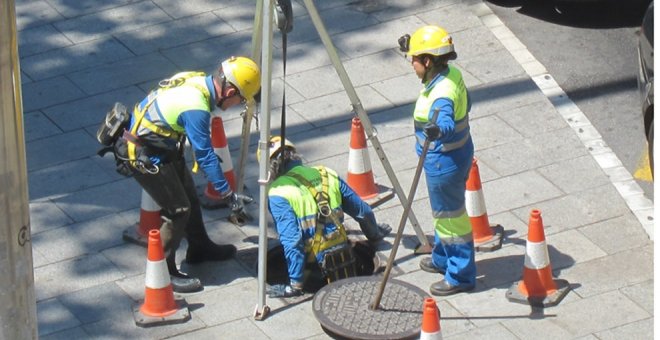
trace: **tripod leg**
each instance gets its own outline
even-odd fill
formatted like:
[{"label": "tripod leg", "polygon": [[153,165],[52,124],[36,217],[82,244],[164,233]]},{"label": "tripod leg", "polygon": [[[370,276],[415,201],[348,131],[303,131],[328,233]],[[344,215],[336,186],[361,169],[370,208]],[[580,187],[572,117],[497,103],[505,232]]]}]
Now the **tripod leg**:
[{"label": "tripod leg", "polygon": [[[363,107],[343,65],[318,12],[312,0],[304,0],[304,4],[317,31],[322,41],[346,91],[352,104],[354,110],[360,119],[364,127],[367,138],[371,141],[372,145],[377,153],[386,172],[402,205],[407,207],[408,201],[394,172],[387,158],[377,137],[373,132],[373,128],[366,112]],[[419,240],[420,244],[415,251],[416,254],[427,254],[431,253],[432,247],[420,226],[412,210],[410,210],[408,217]]]}]

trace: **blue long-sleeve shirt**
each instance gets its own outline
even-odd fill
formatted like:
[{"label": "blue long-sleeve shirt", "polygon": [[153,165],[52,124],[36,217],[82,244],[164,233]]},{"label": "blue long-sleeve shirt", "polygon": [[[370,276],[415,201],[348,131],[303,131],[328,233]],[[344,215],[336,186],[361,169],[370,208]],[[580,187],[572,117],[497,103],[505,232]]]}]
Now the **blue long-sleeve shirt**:
[{"label": "blue long-sleeve shirt", "polygon": [[[438,109],[438,115],[436,121],[441,133],[439,138],[435,142],[435,147],[429,148],[424,164],[424,169],[427,174],[435,175],[453,171],[457,168],[456,162],[462,163],[463,159],[468,158],[472,159],[473,147],[471,136],[464,147],[447,152],[440,151],[442,144],[454,142],[462,138],[464,134],[469,134],[469,127],[457,134],[455,130],[456,125],[455,118],[454,104],[452,100],[446,97],[440,97],[435,99],[428,113],[428,121],[432,121],[433,113]],[[434,88],[435,84],[444,79],[448,71],[448,69],[435,76],[424,88],[428,89]],[[471,103],[470,95],[468,91],[467,96],[467,112],[470,113]],[[416,142],[416,151],[419,157],[422,152],[422,145]],[[419,130],[416,134],[423,134],[423,131]]]},{"label": "blue long-sleeve shirt", "polygon": [[[177,124],[184,128],[187,137],[192,147],[196,161],[205,174],[207,179],[221,196],[228,194],[231,190],[228,182],[225,177],[221,167],[220,161],[215,152],[211,142],[210,128],[211,112],[204,110],[188,110],[180,113],[177,119]],[[205,82],[210,94],[210,100],[209,107],[213,109],[215,101],[215,90],[211,74],[205,78]],[[150,158],[154,164],[160,164],[163,160],[163,155],[152,155]],[[147,97],[142,101],[141,106],[146,105]],[[158,113],[162,118],[160,111],[156,105]],[[165,119],[160,119],[162,123],[166,123]],[[158,104],[157,99],[154,105]]]}]

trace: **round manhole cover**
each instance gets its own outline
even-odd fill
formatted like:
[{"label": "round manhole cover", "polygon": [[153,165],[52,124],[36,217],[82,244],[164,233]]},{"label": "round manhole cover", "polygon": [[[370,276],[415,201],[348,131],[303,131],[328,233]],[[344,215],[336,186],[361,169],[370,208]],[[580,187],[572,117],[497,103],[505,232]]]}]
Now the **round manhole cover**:
[{"label": "round manhole cover", "polygon": [[313,309],[315,316],[325,331],[332,335],[344,338],[355,339],[401,339],[418,338],[421,328],[423,301],[429,295],[424,291],[408,283],[392,279],[387,282],[380,304],[380,308],[373,310],[369,307],[373,302],[380,288],[382,278],[362,276],[336,281],[324,287],[317,292],[313,300]]}]

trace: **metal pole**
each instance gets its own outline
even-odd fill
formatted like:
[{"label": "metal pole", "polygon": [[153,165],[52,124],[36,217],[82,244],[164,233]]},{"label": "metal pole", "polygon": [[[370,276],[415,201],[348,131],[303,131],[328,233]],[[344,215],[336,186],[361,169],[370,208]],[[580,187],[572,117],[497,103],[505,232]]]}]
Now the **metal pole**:
[{"label": "metal pole", "polygon": [[[236,190],[239,195],[243,193],[245,176],[245,167],[248,154],[250,139],[251,126],[252,120],[256,106],[256,102],[250,101],[247,105],[245,109],[242,113],[243,117],[240,152],[239,161],[237,169],[238,178],[236,184]],[[263,19],[263,0],[257,0],[252,39],[251,56],[252,60],[259,64],[261,56],[262,27]]]},{"label": "metal pole", "polygon": [[260,140],[258,146],[261,155],[265,155],[259,160],[259,182],[260,186],[259,205],[259,237],[258,260],[258,291],[259,297],[257,308],[255,312],[255,319],[262,320],[266,317],[270,309],[266,304],[265,291],[267,255],[268,197],[267,198],[269,173],[269,157],[268,142],[270,138],[270,123],[271,79],[273,24],[273,0],[265,0],[262,9],[262,14],[264,18],[263,24],[262,45],[263,57],[261,61],[261,69],[262,73],[261,84],[261,99],[260,118],[261,122],[260,135]]},{"label": "metal pole", "polygon": [[[355,111],[361,121],[368,139],[370,140],[387,174],[402,205],[406,206],[408,201],[388,160],[376,135],[366,112],[363,107],[343,65],[318,12],[312,0],[303,0],[312,21],[322,41],[348,95]],[[414,230],[420,242],[418,249],[424,248],[429,250],[431,247],[428,240],[424,234],[412,210],[411,210],[408,216]]]},{"label": "metal pole", "polygon": [[[386,269],[383,276],[380,287],[375,300],[370,307],[371,309],[375,310],[379,308],[381,299],[395,259],[403,232],[408,213],[411,212],[412,203],[417,189],[424,163],[430,145],[430,141],[427,137],[424,142],[422,152],[419,158],[412,184],[411,185],[407,203],[404,207],[403,213],[401,217],[394,243],[392,247]],[[435,110],[431,119],[432,122],[436,122],[440,110]]]},{"label": "metal pole", "polygon": [[27,184],[27,172],[24,135],[20,76],[16,28],[15,5],[14,0],[0,1],[0,165],[0,274],[0,335],[0,339],[37,339],[36,300],[35,298],[32,253],[30,238],[29,204]]}]

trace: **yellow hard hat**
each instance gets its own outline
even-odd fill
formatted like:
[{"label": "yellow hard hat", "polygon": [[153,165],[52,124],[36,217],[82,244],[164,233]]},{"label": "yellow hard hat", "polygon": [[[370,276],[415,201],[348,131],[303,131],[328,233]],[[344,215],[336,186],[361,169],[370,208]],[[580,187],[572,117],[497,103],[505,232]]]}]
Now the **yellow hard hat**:
[{"label": "yellow hard hat", "polygon": [[427,54],[438,56],[454,53],[451,59],[455,59],[455,53],[452,38],[444,29],[438,26],[430,25],[419,28],[411,37],[410,36],[408,55],[415,56]]},{"label": "yellow hard hat", "polygon": [[[269,159],[273,159],[280,151],[282,144],[282,140],[281,136],[276,136],[271,137],[268,144],[269,150]],[[294,144],[285,138],[284,141],[284,147],[295,151],[296,149]],[[260,149],[257,149],[257,160],[260,161]]]},{"label": "yellow hard hat", "polygon": [[225,60],[221,64],[226,80],[236,87],[245,99],[250,100],[259,92],[260,86],[260,71],[258,66],[254,61],[249,58],[240,56],[236,57],[233,56]]}]

